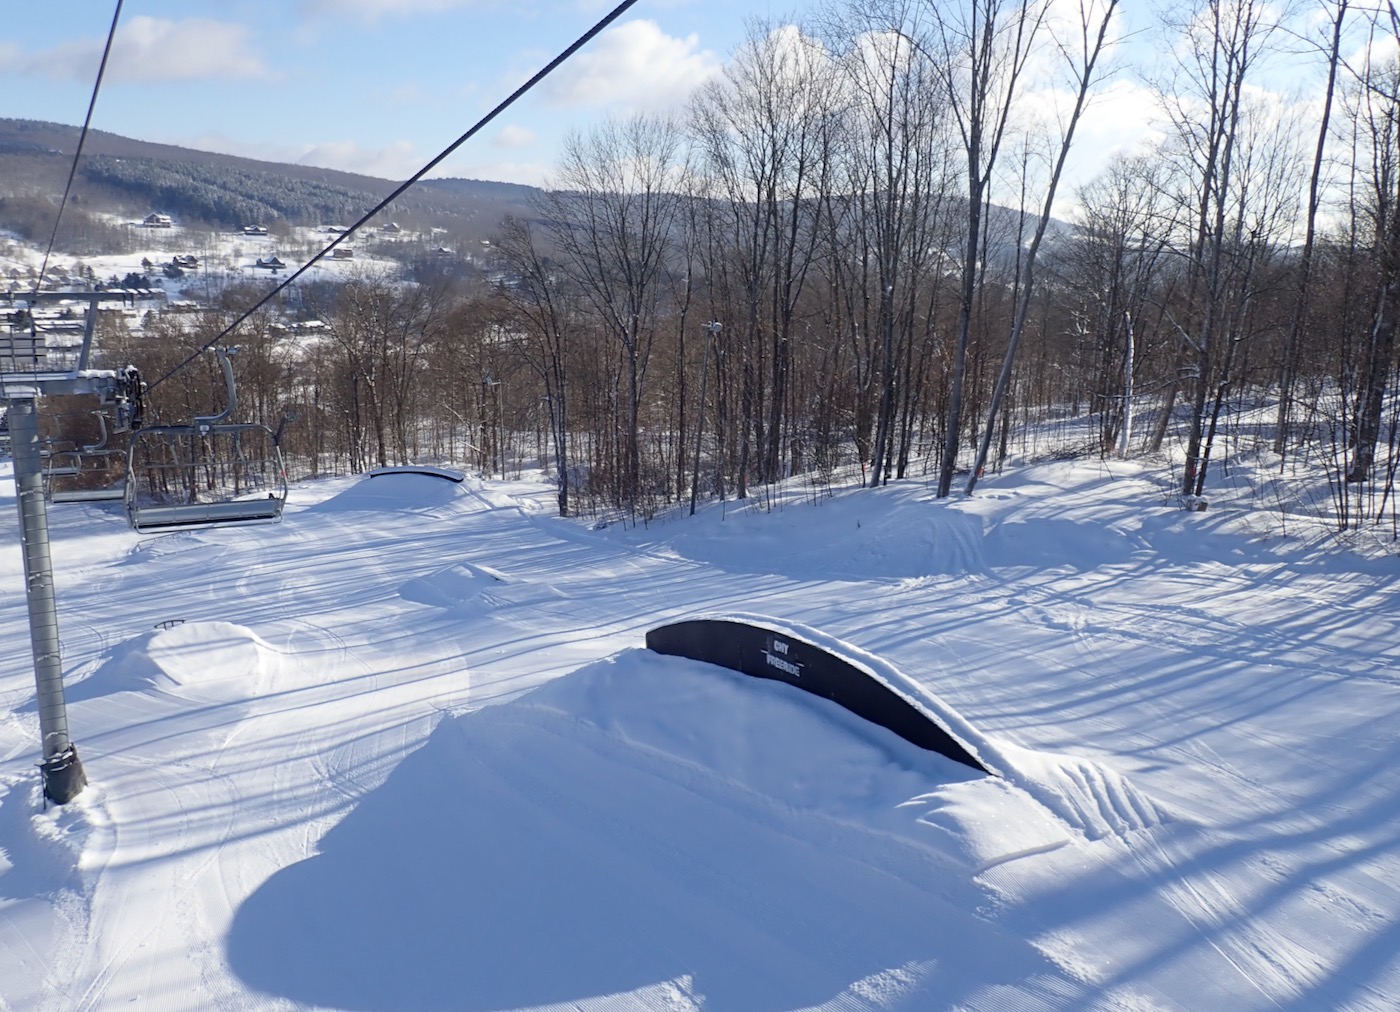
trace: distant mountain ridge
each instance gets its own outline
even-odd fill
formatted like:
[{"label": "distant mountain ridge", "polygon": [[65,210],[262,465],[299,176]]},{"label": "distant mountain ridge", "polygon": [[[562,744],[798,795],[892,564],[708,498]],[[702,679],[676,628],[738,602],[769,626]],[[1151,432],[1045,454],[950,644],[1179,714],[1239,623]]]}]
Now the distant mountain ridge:
[{"label": "distant mountain ridge", "polygon": [[[73,209],[139,218],[150,212],[165,213],[194,224],[230,229],[251,223],[302,225],[356,220],[399,184],[394,181],[318,167],[258,160],[138,140],[95,129],[86,138],[74,186]],[[0,225],[27,235],[36,216],[35,201],[47,204],[61,195],[80,132],[78,127],[40,121],[0,118]],[[506,213],[524,214],[538,189],[520,184],[464,179],[437,179],[420,181],[386,212],[388,218],[447,228],[474,238],[485,238]]]}]

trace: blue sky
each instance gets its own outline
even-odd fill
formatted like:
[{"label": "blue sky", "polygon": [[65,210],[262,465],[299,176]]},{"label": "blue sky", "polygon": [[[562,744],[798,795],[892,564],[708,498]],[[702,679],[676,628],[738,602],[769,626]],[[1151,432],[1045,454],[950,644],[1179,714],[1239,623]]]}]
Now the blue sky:
[{"label": "blue sky", "polygon": [[[178,4],[125,0],[116,47],[95,112],[94,127],[139,138],[280,161],[303,161],[400,180],[411,174],[611,9],[614,3],[480,0],[230,0]],[[610,29],[468,144],[438,174],[538,183],[549,173],[564,132],[610,114],[677,106],[741,42],[747,18],[803,9],[734,0],[643,0]],[[61,3],[9,3],[0,46],[0,115],[81,124],[115,3],[102,0]]]},{"label": "blue sky", "polygon": [[[96,111],[93,126],[127,136],[272,160],[322,165],[400,181],[413,173],[614,6],[612,0],[193,0],[183,3],[125,0],[117,43]],[[441,166],[434,174],[542,184],[554,167],[561,140],[572,126],[585,128],[607,115],[680,108],[696,86],[718,71],[747,34],[746,18],[776,23],[812,16],[822,0],[771,3],[761,0],[641,0],[624,17]],[[0,42],[0,115],[81,124],[113,8],[113,0],[64,0],[39,3],[9,3]],[[1066,190],[1090,177],[1113,151],[1136,149],[1154,135],[1152,90],[1130,71],[1162,51],[1142,0],[1128,0],[1120,9],[1119,33],[1131,39],[1116,52],[1120,65],[1080,126]],[[1031,115],[1052,119],[1052,92],[1027,100]],[[1298,85],[1295,61],[1287,87]]]}]

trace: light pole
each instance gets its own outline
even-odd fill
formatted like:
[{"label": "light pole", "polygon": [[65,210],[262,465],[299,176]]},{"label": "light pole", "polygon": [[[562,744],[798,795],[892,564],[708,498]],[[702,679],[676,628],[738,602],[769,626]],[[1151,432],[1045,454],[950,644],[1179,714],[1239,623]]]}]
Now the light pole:
[{"label": "light pole", "polygon": [[698,478],[700,466],[700,456],[708,372],[708,361],[711,342],[722,329],[722,325],[717,321],[711,321],[706,327],[707,335],[702,363],[702,381],[698,406],[698,415],[696,429],[696,441],[693,465],[693,476],[689,514],[693,516],[696,511],[698,491]]}]

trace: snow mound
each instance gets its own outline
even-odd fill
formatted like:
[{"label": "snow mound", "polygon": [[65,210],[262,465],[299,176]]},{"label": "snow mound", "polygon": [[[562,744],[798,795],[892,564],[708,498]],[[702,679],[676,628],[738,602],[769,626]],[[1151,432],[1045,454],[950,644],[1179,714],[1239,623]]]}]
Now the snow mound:
[{"label": "snow mound", "polygon": [[146,537],[130,547],[122,561],[122,565],[145,565],[159,559],[165,559],[195,551],[209,552],[210,548],[208,540],[202,537],[200,532],[191,530],[170,531],[157,537]]},{"label": "snow mound", "polygon": [[[771,573],[796,579],[899,580],[938,575],[962,575],[986,571],[982,556],[983,519],[927,498],[922,488],[907,486],[895,489],[866,490],[812,504],[791,504],[773,513],[754,507],[723,515],[712,507],[703,518],[667,539],[668,548],[685,558],[715,565],[731,572]],[[890,500],[901,497],[918,499],[916,509],[891,510]]]},{"label": "snow mound", "polygon": [[116,647],[89,677],[66,688],[67,701],[71,703],[126,691],[154,691],[207,702],[233,701],[258,695],[274,682],[283,660],[280,653],[247,628],[225,621],[187,623],[141,635]]},{"label": "snow mound", "polygon": [[228,963],[247,986],[300,1003],[327,1007],[454,1009],[626,1007],[601,996],[671,997],[679,1008],[946,1008],[948,995],[979,996],[987,979],[1022,982],[1007,988],[1005,1008],[1088,1007],[1084,987],[1027,942],[982,915],[989,894],[975,879],[986,864],[1065,845],[1068,837],[1035,804],[1008,785],[890,735],[789,686],[635,648],[563,676],[516,700],[451,718],[321,840],[319,854],[274,874],[238,908],[227,942]]},{"label": "snow mound", "polygon": [[800,624],[747,613],[705,614],[695,618],[746,623],[771,629],[794,641],[805,642],[841,658],[910,703],[931,721],[945,730],[987,769],[1024,792],[1075,831],[1090,839],[1127,835],[1162,824],[1164,816],[1158,805],[1115,771],[1087,758],[1031,751],[984,734],[935,693],[888,662],[845,641]]},{"label": "snow mound", "polygon": [[1166,820],[1163,811],[1154,801],[1118,772],[1086,758],[1035,751],[1000,742],[993,750],[1000,758],[1004,776],[1029,794],[1072,828],[1091,840],[1114,836],[1123,837],[1161,825]]},{"label": "snow mound", "polygon": [[449,608],[474,600],[490,587],[509,582],[503,574],[491,568],[468,563],[459,563],[427,576],[408,581],[400,589],[400,594],[405,600],[437,607]]},{"label": "snow mound", "polygon": [[1141,536],[1101,520],[1042,517],[1018,517],[1002,520],[987,531],[984,547],[986,560],[994,567],[1031,566],[1039,568],[1066,567],[1081,571],[1128,562],[1135,552],[1150,550],[1148,544]]},{"label": "snow mound", "polygon": [[405,471],[365,478],[336,495],[307,508],[309,512],[373,511],[400,512],[424,512],[436,510],[453,504],[468,494],[466,483],[459,483],[419,472]]}]

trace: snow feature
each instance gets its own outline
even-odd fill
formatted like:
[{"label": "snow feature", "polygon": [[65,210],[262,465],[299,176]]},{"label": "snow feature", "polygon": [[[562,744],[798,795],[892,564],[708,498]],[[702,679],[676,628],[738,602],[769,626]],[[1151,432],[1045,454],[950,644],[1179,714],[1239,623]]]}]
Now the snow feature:
[{"label": "snow feature", "polygon": [[404,599],[427,605],[446,608],[452,608],[473,600],[493,586],[509,582],[506,576],[493,568],[469,563],[459,563],[441,570],[426,577],[416,578],[404,584],[400,592]]},{"label": "snow feature", "polygon": [[1158,825],[1164,820],[1161,808],[1120,774],[1087,758],[1039,752],[997,740],[981,732],[925,684],[908,676],[886,660],[845,641],[808,626],[765,615],[737,612],[694,615],[695,620],[739,623],[773,631],[790,640],[807,644],[840,658],[911,705],[933,724],[945,731],[986,769],[1017,787],[1089,840],[1112,835],[1122,836]]},{"label": "snow feature", "polygon": [[426,743],[322,839],[318,855],[277,872],[240,907],[228,939],[229,964],[252,988],[308,1004],[360,1009],[635,1008],[925,1008],[980,994],[989,973],[1023,1009],[1051,1009],[1084,1001],[1085,989],[1033,948],[974,915],[986,897],[973,879],[984,866],[1065,846],[1070,835],[1022,792],[916,747],[796,688],[634,648],[555,680],[516,700],[444,720]]},{"label": "snow feature", "polygon": [[282,664],[281,653],[246,627],[223,621],[180,623],[140,635],[111,647],[87,676],[69,683],[65,694],[70,705],[122,692],[148,691],[194,701],[231,702],[254,697],[275,684]]},{"label": "snow feature", "polygon": [[364,511],[405,512],[433,512],[459,503],[470,494],[461,484],[417,471],[389,471],[372,477],[367,476],[330,498],[307,508],[319,512]]}]

